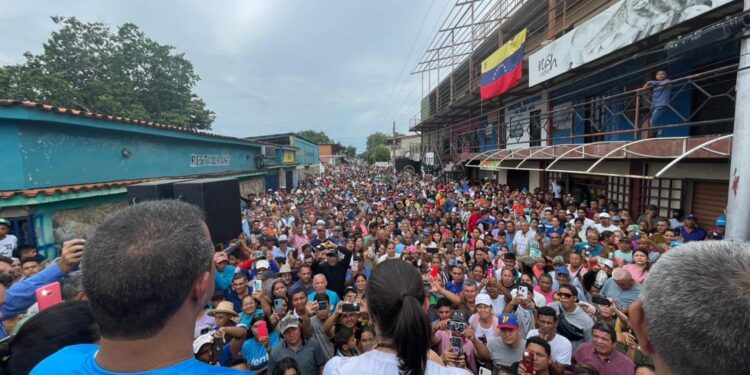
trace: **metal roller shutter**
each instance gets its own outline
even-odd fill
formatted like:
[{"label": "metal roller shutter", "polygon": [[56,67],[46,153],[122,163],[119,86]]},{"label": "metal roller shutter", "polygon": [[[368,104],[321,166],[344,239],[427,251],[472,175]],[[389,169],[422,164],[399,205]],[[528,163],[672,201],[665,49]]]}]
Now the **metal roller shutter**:
[{"label": "metal roller shutter", "polygon": [[692,207],[692,213],[696,215],[702,228],[710,228],[717,217],[723,214],[727,204],[728,182],[713,182],[695,181],[693,184],[693,191],[691,209]]}]

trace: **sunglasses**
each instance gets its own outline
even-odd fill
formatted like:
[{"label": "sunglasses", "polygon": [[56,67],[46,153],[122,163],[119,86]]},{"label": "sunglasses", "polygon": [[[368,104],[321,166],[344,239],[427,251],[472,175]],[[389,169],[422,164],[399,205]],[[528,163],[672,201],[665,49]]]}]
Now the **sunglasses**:
[{"label": "sunglasses", "polygon": [[573,296],[572,294],[559,292],[558,291],[557,295],[562,298],[572,298]]}]

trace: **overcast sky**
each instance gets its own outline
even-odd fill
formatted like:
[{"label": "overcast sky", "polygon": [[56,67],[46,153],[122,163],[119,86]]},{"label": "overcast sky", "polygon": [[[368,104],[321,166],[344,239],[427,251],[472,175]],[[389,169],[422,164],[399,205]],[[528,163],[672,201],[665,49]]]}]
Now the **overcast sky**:
[{"label": "overcast sky", "polygon": [[314,0],[162,1],[144,0],[122,1],[27,1],[5,0],[0,8],[0,65],[21,62],[24,51],[39,53],[55,26],[49,16],[75,16],[83,21],[101,21],[114,27],[126,22],[136,23],[151,38],[185,53],[202,79],[195,90],[217,115],[213,131],[238,137],[296,131],[311,128],[322,130],[337,141],[363,150],[366,136],[375,131],[391,132],[391,122],[396,119],[398,131],[406,132],[408,119],[418,111],[421,94],[421,77],[410,74],[453,0],[383,0]]}]

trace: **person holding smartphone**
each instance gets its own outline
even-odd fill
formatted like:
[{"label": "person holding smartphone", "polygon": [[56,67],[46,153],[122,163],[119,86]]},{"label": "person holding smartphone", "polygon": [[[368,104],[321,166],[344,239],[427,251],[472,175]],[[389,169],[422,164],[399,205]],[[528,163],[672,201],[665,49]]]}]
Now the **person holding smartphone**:
[{"label": "person holding smartphone", "polygon": [[[250,370],[255,372],[255,374],[262,374],[266,373],[268,364],[270,351],[281,342],[281,337],[276,330],[271,331],[271,327],[270,322],[266,316],[255,316],[251,321],[246,339],[241,348],[241,353],[247,364]],[[239,352],[233,352],[236,356]]]}]

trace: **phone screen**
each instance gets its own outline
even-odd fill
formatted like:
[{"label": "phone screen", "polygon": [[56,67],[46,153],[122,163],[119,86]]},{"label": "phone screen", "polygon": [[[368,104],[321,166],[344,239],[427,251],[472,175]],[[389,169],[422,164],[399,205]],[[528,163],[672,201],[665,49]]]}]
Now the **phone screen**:
[{"label": "phone screen", "polygon": [[459,337],[451,337],[450,339],[452,348],[454,353],[458,356],[462,355],[462,339]]},{"label": "phone screen", "polygon": [[283,300],[279,299],[275,299],[274,302],[274,309],[279,310],[281,310],[283,307]]}]

